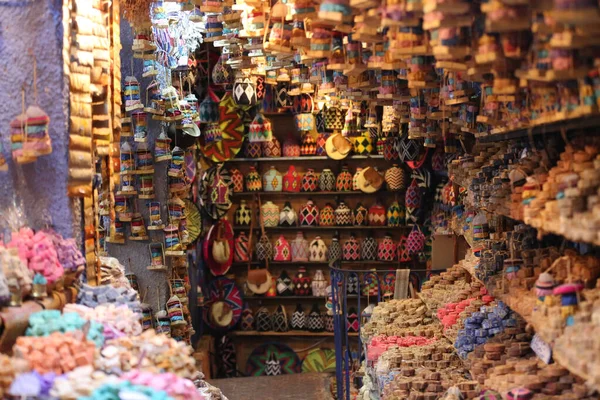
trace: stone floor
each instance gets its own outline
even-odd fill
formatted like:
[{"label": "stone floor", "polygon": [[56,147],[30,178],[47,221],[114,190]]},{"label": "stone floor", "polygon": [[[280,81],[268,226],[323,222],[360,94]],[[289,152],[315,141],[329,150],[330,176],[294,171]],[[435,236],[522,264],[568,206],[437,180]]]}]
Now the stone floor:
[{"label": "stone floor", "polygon": [[291,375],[251,377],[209,380],[210,383],[221,389],[222,393],[230,400],[333,400],[330,391],[331,374],[323,373],[304,373]]}]

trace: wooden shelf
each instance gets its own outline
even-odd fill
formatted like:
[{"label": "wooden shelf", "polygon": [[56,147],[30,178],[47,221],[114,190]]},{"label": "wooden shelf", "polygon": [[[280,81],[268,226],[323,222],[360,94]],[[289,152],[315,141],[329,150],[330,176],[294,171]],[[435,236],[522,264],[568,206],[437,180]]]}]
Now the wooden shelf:
[{"label": "wooden shelf", "polygon": [[[270,301],[277,300],[281,301],[282,300],[318,300],[325,301],[328,297],[320,296],[299,296],[293,295],[291,296],[245,296],[244,299],[246,301],[250,300],[255,301],[260,301],[265,300]],[[358,299],[359,295],[346,295],[346,299],[350,299],[354,300]],[[361,295],[360,298],[367,298],[367,296]]]},{"label": "wooden shelf", "polygon": [[[295,330],[291,331],[284,332],[264,331],[233,331],[228,334],[234,336],[294,336],[317,337],[334,337],[334,332],[318,332],[302,331]],[[350,336],[357,337],[358,333],[352,332],[347,334]]]},{"label": "wooden shelf", "polygon": [[[405,266],[413,263],[411,262],[401,263],[397,261],[342,261],[342,265],[353,265],[362,266],[367,264],[374,267],[379,266],[385,266],[394,267]],[[327,262],[310,262],[312,261],[304,262],[297,261],[293,262],[281,262],[269,261],[269,266],[309,266],[313,265],[318,266],[327,266],[330,264]],[[244,262],[238,263],[234,262],[231,267],[246,267],[248,263]],[[252,261],[250,265],[261,265],[265,263],[258,261]]]},{"label": "wooden shelf", "polygon": [[517,129],[496,134],[492,134],[485,136],[481,136],[477,139],[482,143],[505,141],[519,139],[526,139],[531,135],[535,136],[539,135],[554,134],[558,133],[563,129],[566,131],[578,129],[585,129],[596,128],[600,123],[600,116],[596,115],[592,115],[584,117],[574,118],[539,125],[529,128],[525,128]]},{"label": "wooden shelf", "polygon": [[351,155],[341,160],[336,160],[332,159],[327,156],[310,156],[288,157],[271,157],[249,158],[234,158],[227,161],[228,163],[235,162],[275,162],[292,161],[296,162],[301,161],[325,161],[344,162],[350,160],[366,160],[368,159],[381,160],[385,159],[383,155],[374,154],[372,155]]},{"label": "wooden shelf", "polygon": [[[233,192],[232,197],[251,196],[255,195],[268,196],[297,196],[309,198],[323,196],[329,196],[333,197],[338,196],[364,195],[368,194],[361,191],[326,191],[304,192],[295,192],[273,191],[260,191],[256,192]],[[369,195],[375,197],[383,195],[387,196],[394,195],[404,195],[405,191],[391,191],[381,190]]]},{"label": "wooden shelf", "polygon": [[[411,229],[413,225],[404,225],[396,227],[384,226],[311,226],[295,226],[289,227],[285,226],[271,227],[267,227],[263,228],[268,232],[271,231],[275,232],[282,231],[367,231],[371,230],[384,231],[386,230],[393,231]],[[235,231],[248,231],[251,227],[236,226],[232,228]],[[261,229],[255,227],[254,230],[256,231]]]}]

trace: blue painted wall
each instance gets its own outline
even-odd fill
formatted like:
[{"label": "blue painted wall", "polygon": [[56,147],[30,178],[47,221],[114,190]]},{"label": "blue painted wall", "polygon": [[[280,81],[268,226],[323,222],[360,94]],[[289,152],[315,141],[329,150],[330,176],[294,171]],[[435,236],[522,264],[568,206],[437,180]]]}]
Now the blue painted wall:
[{"label": "blue painted wall", "polygon": [[[2,210],[14,200],[23,206],[25,222],[34,227],[41,227],[50,217],[57,231],[65,236],[81,239],[79,200],[67,198],[68,152],[68,87],[63,72],[62,44],[63,40],[62,15],[62,0],[17,1],[10,4],[0,3],[0,105],[0,138],[9,166],[9,173],[0,173],[0,228],[2,228]],[[36,55],[38,67],[38,80],[39,104],[50,116],[50,132],[53,148],[53,154],[39,158],[34,164],[18,166],[13,163],[10,154],[10,121],[21,112],[21,86],[26,89],[26,103],[33,103],[33,61],[30,51]]]}]

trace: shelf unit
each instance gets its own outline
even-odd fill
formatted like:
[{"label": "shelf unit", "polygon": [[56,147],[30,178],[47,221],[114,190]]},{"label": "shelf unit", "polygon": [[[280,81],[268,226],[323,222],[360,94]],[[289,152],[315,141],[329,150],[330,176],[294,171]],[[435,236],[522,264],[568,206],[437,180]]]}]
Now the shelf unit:
[{"label": "shelf unit", "polygon": [[[385,267],[383,266],[394,267],[407,266],[412,265],[412,261],[403,263],[396,261],[341,261],[342,266],[363,266],[369,263],[368,267]],[[329,262],[313,262],[309,261],[305,262],[296,261],[282,262],[269,261],[269,266],[329,266]],[[232,267],[247,267],[248,263],[246,262],[232,263]],[[258,261],[253,261],[249,263],[252,265],[261,265],[265,262]]]},{"label": "shelf unit", "polygon": [[304,192],[295,192],[273,191],[238,192],[233,192],[232,197],[252,196],[257,195],[268,197],[270,196],[299,197],[308,197],[306,198],[325,196],[335,197],[338,196],[356,196],[369,195],[374,197],[381,196],[404,195],[405,191],[391,191],[381,190],[370,194],[359,191],[326,191]]},{"label": "shelf unit", "polygon": [[342,162],[350,160],[365,160],[369,159],[376,160],[384,160],[384,155],[351,155],[341,160],[335,160],[330,158],[326,156],[311,156],[289,157],[270,157],[248,158],[236,158],[226,161],[230,163],[247,162],[251,163],[254,162],[274,162],[295,161],[293,162],[302,161],[321,161]]},{"label": "shelf unit", "polygon": [[501,133],[487,135],[478,137],[479,142],[487,143],[529,138],[530,135],[534,136],[559,133],[563,130],[566,131],[578,129],[585,129],[596,128],[600,123],[600,116],[590,116],[575,118],[534,126],[530,128],[525,128],[517,129]]},{"label": "shelf unit", "polygon": [[[228,334],[234,336],[288,336],[311,337],[333,337],[335,333],[331,332],[315,332],[294,330],[292,331],[283,332],[267,331],[233,331]],[[352,332],[347,335],[353,337],[358,337],[358,333]]]},{"label": "shelf unit", "polygon": [[[277,300],[279,301],[288,300],[292,301],[293,300],[319,300],[326,301],[328,298],[321,296],[311,296],[313,295],[305,296],[297,296],[294,295],[290,296],[245,296],[244,299],[246,301],[273,301]],[[355,300],[359,298],[359,295],[347,295],[345,298]],[[369,297],[362,295],[360,297],[366,299]]]},{"label": "shelf unit", "polygon": [[[413,225],[405,225],[396,227],[384,226],[311,226],[290,226],[266,227],[264,228],[266,232],[302,231],[313,231],[317,232],[322,231],[368,231],[372,230],[381,231],[396,231],[400,230],[402,231],[412,229]],[[233,231],[246,231],[250,230],[250,227],[242,226],[234,226]],[[254,228],[255,231],[260,231],[261,227],[255,228]]]}]

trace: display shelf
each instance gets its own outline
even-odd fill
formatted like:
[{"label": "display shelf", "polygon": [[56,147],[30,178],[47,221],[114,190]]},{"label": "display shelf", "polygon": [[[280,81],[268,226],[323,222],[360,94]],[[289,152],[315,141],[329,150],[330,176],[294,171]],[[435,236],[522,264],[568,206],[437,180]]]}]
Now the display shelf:
[{"label": "display shelf", "polygon": [[[323,300],[324,302],[328,298],[324,296],[311,296],[313,295],[305,296],[299,296],[293,295],[291,296],[245,296],[244,299],[246,301],[260,301],[264,300],[268,301],[281,300],[279,301],[286,300]],[[346,298],[356,300],[359,296],[357,295],[347,295]],[[368,296],[361,295],[360,297],[367,299]]]},{"label": "display shelf", "polygon": [[[396,261],[342,261],[341,264],[344,265],[353,265],[362,266],[368,264],[373,267],[382,266],[386,266],[395,267],[411,265],[413,264],[409,262],[404,263]],[[328,266],[330,262],[322,262],[306,261],[308,262],[295,261],[283,262],[269,261],[269,266],[309,266],[313,265],[318,266]],[[247,262],[234,262],[231,267],[246,267],[248,264]],[[250,264],[253,265],[262,265],[265,263],[261,261],[252,261]]]},{"label": "display shelf", "polygon": [[[333,337],[335,333],[331,332],[315,332],[305,331],[293,330],[285,332],[265,331],[233,331],[229,333],[232,336],[294,336],[317,337]],[[354,337],[358,337],[358,333],[352,332],[347,335]]]},{"label": "display shelf", "polygon": [[562,130],[567,131],[577,129],[583,129],[596,128],[600,123],[600,116],[590,116],[568,119],[550,123],[538,125],[530,128],[525,128],[517,129],[496,134],[491,134],[487,136],[481,136],[477,139],[481,142],[486,143],[529,138],[531,134],[533,136],[559,133]]},{"label": "display shelf", "polygon": [[405,191],[391,191],[381,190],[370,194],[359,191],[326,191],[304,192],[265,191],[247,192],[233,192],[231,197],[237,197],[259,195],[267,197],[272,196],[282,196],[286,197],[288,196],[312,198],[310,197],[328,196],[332,197],[341,196],[372,195],[375,199],[378,196],[404,195]]},{"label": "display shelf", "polygon": [[[289,227],[285,226],[271,227],[266,227],[264,228],[266,232],[273,231],[271,232],[288,231],[359,231],[367,231],[371,230],[384,231],[393,231],[410,229],[414,226],[412,224],[408,225],[404,225],[396,227],[384,226],[315,226],[317,227],[309,226],[293,226]],[[248,231],[251,227],[239,226],[234,226],[233,231]],[[259,227],[253,229],[256,231],[262,229]]]},{"label": "display shelf", "polygon": [[383,160],[385,156],[381,155],[352,155],[340,160],[335,160],[330,158],[326,156],[311,156],[289,157],[270,157],[248,158],[234,158],[226,161],[230,163],[239,162],[273,162],[292,161],[296,162],[303,161],[324,161],[341,162],[351,160],[361,160],[372,159]]}]

